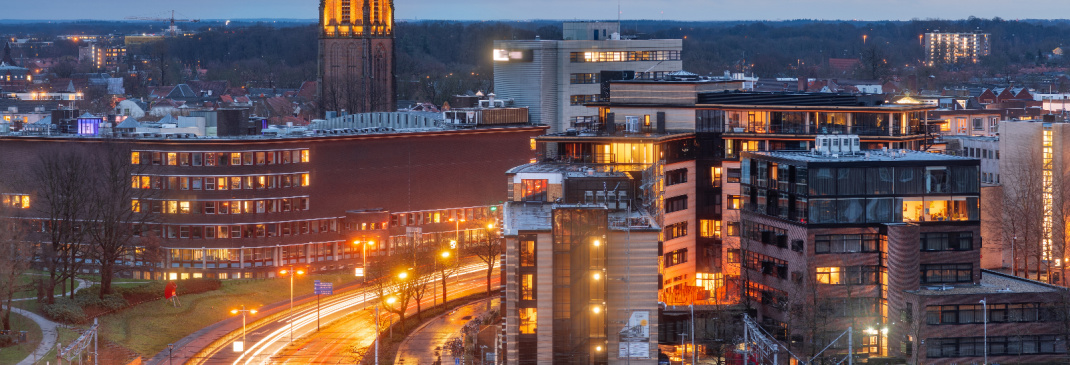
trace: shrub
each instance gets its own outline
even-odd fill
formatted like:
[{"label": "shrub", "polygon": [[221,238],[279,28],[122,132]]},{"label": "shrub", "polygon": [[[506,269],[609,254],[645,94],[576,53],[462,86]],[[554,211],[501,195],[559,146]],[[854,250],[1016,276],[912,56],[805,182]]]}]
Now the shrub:
[{"label": "shrub", "polygon": [[70,299],[60,297],[62,298],[56,298],[54,304],[48,304],[43,307],[44,314],[51,319],[59,322],[71,324],[78,323],[85,321],[86,315],[82,307]]},{"label": "shrub", "polygon": [[17,331],[12,333],[4,334],[0,334],[0,347],[7,347],[12,346],[17,344],[18,336]]}]

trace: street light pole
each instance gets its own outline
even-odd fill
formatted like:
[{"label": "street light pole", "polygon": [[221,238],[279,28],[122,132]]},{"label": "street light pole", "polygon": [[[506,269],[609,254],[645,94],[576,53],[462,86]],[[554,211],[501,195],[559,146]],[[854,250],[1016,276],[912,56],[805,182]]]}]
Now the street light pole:
[{"label": "street light pole", "polygon": [[988,351],[987,328],[987,305],[986,298],[979,300],[983,307],[984,329],[984,365],[988,364]]},{"label": "street light pole", "polygon": [[242,305],[240,310],[236,309],[231,311],[232,314],[236,314],[240,312],[242,315],[242,324],[243,322],[242,329],[243,335],[242,340],[243,338],[242,345],[242,352],[244,352],[247,347],[246,332],[246,313],[251,314],[256,314],[258,310],[252,309],[246,309],[244,304]]},{"label": "street light pole", "polygon": [[171,365],[172,365],[172,357],[174,345],[173,343],[169,344],[168,345],[168,351],[169,349],[168,358],[168,364]]},{"label": "street light pole", "polygon": [[289,321],[289,333],[290,341],[292,344],[293,336],[293,309],[294,287],[294,277],[299,274],[304,274],[304,270],[294,270],[293,265],[288,265],[289,270],[284,270],[280,273],[284,275],[289,275],[290,281],[290,298]]}]

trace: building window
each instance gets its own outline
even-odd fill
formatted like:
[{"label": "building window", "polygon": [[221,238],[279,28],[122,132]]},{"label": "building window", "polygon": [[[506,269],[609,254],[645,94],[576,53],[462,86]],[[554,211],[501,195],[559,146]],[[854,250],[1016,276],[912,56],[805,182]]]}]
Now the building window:
[{"label": "building window", "polygon": [[600,101],[600,95],[570,95],[570,105],[577,106]]},{"label": "building window", "polygon": [[664,267],[670,267],[687,262],[687,249],[685,248],[666,253],[664,256]]},{"label": "building window", "polygon": [[882,236],[877,234],[857,234],[853,235],[815,235],[815,253],[821,254],[826,253],[867,253],[880,251]]},{"label": "building window", "polygon": [[685,194],[680,196],[672,197],[665,200],[665,212],[670,213],[688,209],[687,198]]},{"label": "building window", "polygon": [[921,265],[921,279],[922,283],[965,283],[972,282],[973,278],[973,264],[937,264],[935,265]]},{"label": "building window", "polygon": [[534,274],[521,274],[520,300],[534,300]]},{"label": "building window", "polygon": [[670,186],[687,182],[687,168],[683,169],[678,169],[665,172],[666,186]]},{"label": "building window", "polygon": [[141,164],[141,156],[139,152],[131,152],[131,164],[136,165]]},{"label": "building window", "polygon": [[740,250],[738,249],[729,249],[726,253],[726,261],[727,263],[736,264],[740,263]]},{"label": "building window", "polygon": [[519,330],[520,334],[536,334],[537,326],[537,312],[536,308],[519,308]]},{"label": "building window", "polygon": [[972,232],[937,232],[935,233],[925,233],[921,234],[921,246],[922,251],[961,251],[972,250],[973,237]]},{"label": "building window", "polygon": [[139,213],[141,210],[141,206],[139,200],[135,199],[133,199],[131,203],[131,211],[135,213]]},{"label": "building window", "polygon": [[521,238],[519,242],[520,260],[520,266],[525,267],[532,267],[536,265],[535,240],[534,236],[526,236]]},{"label": "building window", "polygon": [[667,225],[664,230],[664,240],[669,240],[677,238],[687,236],[687,221],[681,222]]},{"label": "building window", "polygon": [[714,238],[718,239],[722,238],[722,222],[718,220],[711,220],[703,219],[699,221],[700,225],[700,237],[707,238]]},{"label": "building window", "polygon": [[738,222],[730,222],[726,225],[727,229],[727,233],[726,231],[727,236],[739,236],[740,234],[740,223]]},{"label": "building window", "polygon": [[543,202],[547,201],[547,190],[548,180],[544,179],[523,179],[521,183],[523,195],[521,200],[524,201]]},{"label": "building window", "polygon": [[599,73],[575,73],[570,75],[570,84],[595,84],[599,83]]},{"label": "building window", "polygon": [[741,200],[739,195],[728,195],[727,208],[727,209],[732,210],[739,210],[741,207]]},{"label": "building window", "polygon": [[741,169],[739,168],[728,168],[727,171],[727,182],[730,183],[739,183],[741,178]]},{"label": "building window", "polygon": [[3,206],[10,207],[18,209],[26,209],[30,208],[30,195],[23,195],[5,194],[2,196],[3,202]]},{"label": "building window", "polygon": [[721,187],[722,171],[722,167],[711,167],[711,177],[710,179],[711,187]]},{"label": "building window", "polygon": [[841,267],[817,267],[816,270],[816,278],[818,283],[825,284],[837,285],[842,283],[840,275]]}]

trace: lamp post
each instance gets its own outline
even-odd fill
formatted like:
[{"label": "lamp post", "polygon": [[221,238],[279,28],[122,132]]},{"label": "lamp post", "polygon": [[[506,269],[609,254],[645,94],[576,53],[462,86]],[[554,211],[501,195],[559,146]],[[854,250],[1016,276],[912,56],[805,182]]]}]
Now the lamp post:
[{"label": "lamp post", "polygon": [[290,281],[290,298],[289,321],[289,331],[290,343],[293,339],[293,293],[294,277],[297,275],[302,275],[305,273],[304,270],[299,269],[295,270],[291,264],[288,270],[286,269],[280,271],[280,275],[289,275]]},{"label": "lamp post", "polygon": [[[362,240],[354,241],[354,245],[355,244],[361,245],[362,251],[362,260],[363,262],[362,267],[363,273],[362,280],[362,284],[366,283],[366,279],[369,272],[367,266],[367,246],[374,245],[376,241],[364,241],[362,235]],[[366,303],[367,301],[366,299],[367,291],[366,287],[363,292],[363,302]]]},{"label": "lamp post", "polygon": [[246,313],[251,314],[256,314],[258,310],[252,309],[246,309],[244,305],[242,305],[240,310],[237,309],[231,310],[231,314],[236,314],[240,312],[242,315],[242,324],[243,322],[242,328],[243,332],[242,351],[244,352],[247,345],[246,338]]},{"label": "lamp post", "polygon": [[169,349],[168,358],[168,364],[171,365],[172,363],[172,357],[174,345],[173,343],[169,344],[168,345],[168,351]]},{"label": "lamp post", "polygon": [[481,345],[481,365],[484,365],[485,361],[485,349],[488,347],[485,345]]},{"label": "lamp post", "polygon": [[987,329],[987,305],[986,298],[979,301],[983,307],[982,312],[983,310],[984,332],[984,365],[987,365],[988,352]]},{"label": "lamp post", "polygon": [[[444,308],[447,301],[446,279],[445,275],[446,265],[448,265],[448,262],[444,262],[442,267],[440,271],[443,290],[443,300]],[[448,260],[450,258],[451,254],[449,250],[447,250],[440,253],[440,257],[444,260]],[[434,293],[433,305],[437,300],[437,281],[435,281],[436,286],[432,288]],[[438,264],[438,260],[435,260],[436,271],[439,271]]]}]

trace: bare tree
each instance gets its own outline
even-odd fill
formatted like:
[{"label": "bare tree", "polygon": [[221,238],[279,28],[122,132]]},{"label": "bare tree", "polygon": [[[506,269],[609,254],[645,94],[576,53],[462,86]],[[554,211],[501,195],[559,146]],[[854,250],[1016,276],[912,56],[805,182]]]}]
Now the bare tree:
[{"label": "bare tree", "polygon": [[143,185],[138,175],[144,170],[143,165],[131,163],[129,148],[115,143],[109,143],[100,157],[93,186],[89,207],[90,219],[86,231],[92,244],[92,257],[99,262],[101,283],[100,298],[112,293],[112,281],[116,271],[116,262],[119,262],[132,251],[143,228],[155,216],[147,209],[141,209],[147,198],[155,197],[152,190]]},{"label": "bare tree", "polygon": [[15,293],[24,288],[20,283],[20,278],[28,270],[33,259],[33,247],[25,241],[25,225],[9,211],[11,206],[6,205],[0,208],[0,298],[5,306],[2,313],[3,330],[11,330],[11,310]]},{"label": "bare tree", "polygon": [[1004,156],[1024,156],[1013,160],[1007,159],[1001,161],[1001,172],[1003,183],[1003,206],[1002,223],[1004,235],[1003,242],[1009,242],[1012,253],[1012,271],[1014,275],[1028,278],[1035,265],[1038,280],[1040,277],[1042,248],[1044,236],[1043,226],[1044,218],[1044,196],[1043,192],[1044,180],[1043,171],[1040,161],[1030,157],[1039,155],[1035,146],[1015,146],[1014,154],[1008,153]]},{"label": "bare tree", "polygon": [[485,234],[485,238],[474,241],[469,248],[470,252],[478,257],[481,261],[487,265],[486,274],[486,289],[489,294],[491,291],[491,282],[492,274],[495,264],[499,262],[502,251],[501,237],[498,225],[495,220],[492,218],[480,223],[480,228]]},{"label": "bare tree", "polygon": [[32,178],[40,202],[34,205],[43,218],[45,234],[41,247],[40,260],[49,272],[48,281],[44,282],[46,298],[42,298],[49,304],[55,303],[52,294],[56,286],[64,285],[69,278],[74,289],[74,278],[81,266],[80,258],[84,250],[81,243],[85,237],[84,220],[87,215],[90,195],[87,182],[91,180],[89,161],[82,155],[75,151],[63,151],[43,154],[32,172]]}]

